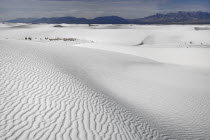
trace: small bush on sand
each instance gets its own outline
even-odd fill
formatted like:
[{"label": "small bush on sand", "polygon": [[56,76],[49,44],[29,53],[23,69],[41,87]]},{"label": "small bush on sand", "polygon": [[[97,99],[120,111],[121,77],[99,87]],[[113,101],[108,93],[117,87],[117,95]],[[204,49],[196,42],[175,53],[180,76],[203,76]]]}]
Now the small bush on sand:
[{"label": "small bush on sand", "polygon": [[61,40],[66,41],[75,41],[77,39],[75,38],[49,38],[50,41],[57,41]]},{"label": "small bush on sand", "polygon": [[53,27],[64,27],[61,25],[56,25]]}]

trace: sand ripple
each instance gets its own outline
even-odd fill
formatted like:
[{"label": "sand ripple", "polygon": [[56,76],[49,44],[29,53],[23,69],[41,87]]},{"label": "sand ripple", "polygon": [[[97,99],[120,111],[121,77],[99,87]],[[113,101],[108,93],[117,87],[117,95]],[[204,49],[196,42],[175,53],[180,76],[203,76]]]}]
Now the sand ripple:
[{"label": "sand ripple", "polygon": [[76,140],[92,140],[96,139],[117,140],[129,140],[152,139],[166,139],[169,137],[161,135],[150,127],[147,123],[143,122],[139,117],[105,95],[96,92],[69,74],[63,72],[58,68],[46,57],[44,53],[38,50],[30,48],[31,49],[23,49],[6,46],[7,47],[2,46],[0,52],[0,139],[3,140],[53,140],[67,140],[71,139]]}]

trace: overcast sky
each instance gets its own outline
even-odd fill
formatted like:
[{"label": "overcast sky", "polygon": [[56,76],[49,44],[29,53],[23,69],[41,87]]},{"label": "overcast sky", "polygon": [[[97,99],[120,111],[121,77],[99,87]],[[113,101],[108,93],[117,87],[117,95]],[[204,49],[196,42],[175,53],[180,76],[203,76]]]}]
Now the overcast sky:
[{"label": "overcast sky", "polygon": [[99,16],[108,16],[113,15],[120,16],[126,18],[138,18],[146,16],[157,13],[169,12],[178,11],[210,11],[210,0],[0,0],[0,21],[3,21],[18,18],[29,18],[52,17],[71,16],[78,17],[93,18]]}]

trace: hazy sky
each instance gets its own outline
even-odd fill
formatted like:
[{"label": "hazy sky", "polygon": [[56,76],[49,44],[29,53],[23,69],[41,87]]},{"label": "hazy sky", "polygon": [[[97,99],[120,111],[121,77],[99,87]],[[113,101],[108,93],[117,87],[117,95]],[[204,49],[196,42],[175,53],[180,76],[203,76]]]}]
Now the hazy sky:
[{"label": "hazy sky", "polygon": [[93,18],[99,16],[108,16],[113,15],[120,16],[126,18],[137,18],[147,16],[158,12],[162,13],[162,12],[185,11],[210,11],[210,0],[0,0],[0,21],[3,21],[11,19],[20,18],[49,17],[72,16],[78,17]]}]

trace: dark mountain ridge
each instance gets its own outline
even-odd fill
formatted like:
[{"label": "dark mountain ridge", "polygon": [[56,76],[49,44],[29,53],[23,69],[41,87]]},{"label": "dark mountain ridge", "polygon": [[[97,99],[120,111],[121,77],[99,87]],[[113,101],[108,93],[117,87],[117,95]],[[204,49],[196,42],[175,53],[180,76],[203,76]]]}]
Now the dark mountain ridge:
[{"label": "dark mountain ridge", "polygon": [[139,23],[146,24],[209,24],[210,22],[210,13],[204,12],[177,12],[175,13],[160,14],[158,13],[155,15],[149,16],[144,18],[136,19],[131,20],[131,22],[133,22],[137,24]]},{"label": "dark mountain ridge", "polygon": [[41,23],[56,24],[66,23],[67,24],[210,24],[210,13],[206,12],[184,12],[180,11],[180,12],[171,13],[163,14],[158,13],[154,15],[142,18],[134,19],[126,19],[116,16],[111,16],[99,17],[92,19],[81,18],[71,17],[63,17],[43,18],[39,18],[41,19],[35,18],[21,18],[13,20],[6,21],[6,22],[15,23],[30,23],[37,24]]}]

